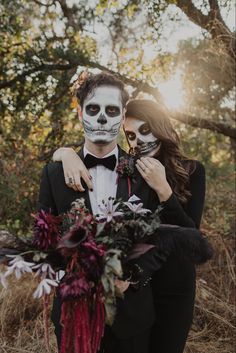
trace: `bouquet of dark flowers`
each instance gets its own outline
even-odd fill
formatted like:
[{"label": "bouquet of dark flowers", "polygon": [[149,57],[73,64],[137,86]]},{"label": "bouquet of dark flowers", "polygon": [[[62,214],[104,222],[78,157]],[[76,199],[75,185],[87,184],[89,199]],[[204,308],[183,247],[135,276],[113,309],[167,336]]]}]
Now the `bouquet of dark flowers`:
[{"label": "bouquet of dark flowers", "polygon": [[[115,284],[116,279],[128,279],[131,283],[138,284],[143,270],[137,271],[129,265],[154,247],[158,249],[160,258],[164,261],[177,245],[183,250],[187,246],[187,253],[198,262],[203,262],[211,257],[211,251],[204,237],[200,235],[191,243],[191,236],[187,243],[176,231],[171,235],[165,231],[181,227],[161,226],[159,218],[160,208],[153,213],[144,207],[140,200],[134,195],[126,202],[119,202],[111,198],[99,206],[101,212],[95,217],[86,209],[83,198],[73,202],[70,210],[63,215],[55,216],[41,209],[34,217],[34,231],[32,237],[26,241],[17,239],[13,249],[5,248],[0,249],[0,258],[4,257],[7,264],[6,273],[0,273],[0,280],[3,286],[7,288],[7,277],[14,273],[18,280],[25,273],[33,273],[40,281],[34,294],[35,298],[44,298],[45,318],[48,307],[50,294],[55,292],[56,287],[62,301],[61,319],[62,333],[60,353],[97,353],[104,331],[105,323],[111,325],[114,319],[116,311],[116,298],[122,296]],[[58,270],[64,270],[64,277],[59,281],[57,275]],[[48,346],[47,320],[45,320],[46,341]]]}]

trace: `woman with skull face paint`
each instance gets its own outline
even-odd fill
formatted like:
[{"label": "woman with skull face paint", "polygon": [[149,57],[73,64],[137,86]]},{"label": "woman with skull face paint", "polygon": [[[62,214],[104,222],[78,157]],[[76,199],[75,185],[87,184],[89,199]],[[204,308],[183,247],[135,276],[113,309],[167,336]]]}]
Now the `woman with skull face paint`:
[{"label": "woman with skull face paint", "polygon": [[[124,126],[126,136],[130,147],[130,151],[137,159],[136,166],[148,185],[156,192],[157,199],[152,201],[163,205],[161,216],[162,223],[178,225],[184,227],[199,228],[203,209],[205,190],[205,175],[204,168],[200,162],[188,160],[180,152],[180,142],[177,134],[173,128],[165,108],[161,105],[149,100],[133,100],[126,105],[126,118]],[[175,254],[171,256],[162,268],[153,276],[152,283],[157,318],[152,330],[150,353],[179,353],[183,352],[187,337],[192,321],[195,292],[195,268],[192,263],[188,263]],[[92,182],[89,178],[89,173],[76,153],[71,149],[58,149],[54,155],[54,160],[61,160],[64,164],[64,173],[71,176],[75,181],[71,187],[80,190],[81,186],[80,177],[84,179],[89,188],[92,187]],[[66,169],[67,165],[70,165],[70,169]]]},{"label": "woman with skull face paint", "polygon": [[[161,105],[149,100],[134,100],[127,104],[126,111],[125,132],[130,148],[131,153],[140,157],[137,161],[137,168],[150,187],[156,191],[160,202],[163,206],[161,217],[163,223],[174,224],[181,226],[199,228],[202,215],[205,195],[205,171],[203,166],[200,162],[187,159],[180,153],[180,140],[169,119],[165,108]],[[152,279],[152,285],[157,319],[152,329],[150,353],[179,353],[183,352],[189,330],[192,322],[195,293],[195,265],[184,260],[177,254],[173,254],[159,271],[155,273]]]}]

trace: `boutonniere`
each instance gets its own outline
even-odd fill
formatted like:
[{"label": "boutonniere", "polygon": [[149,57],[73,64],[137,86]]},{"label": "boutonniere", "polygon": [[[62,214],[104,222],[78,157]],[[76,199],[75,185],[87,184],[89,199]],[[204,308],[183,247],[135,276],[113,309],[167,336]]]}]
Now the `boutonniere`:
[{"label": "boutonniere", "polygon": [[134,158],[132,157],[123,157],[123,156],[119,158],[119,162],[117,166],[116,171],[118,173],[117,182],[120,177],[125,178],[127,178],[128,186],[128,194],[130,198],[131,192],[131,181],[135,182],[134,174],[135,166]]}]

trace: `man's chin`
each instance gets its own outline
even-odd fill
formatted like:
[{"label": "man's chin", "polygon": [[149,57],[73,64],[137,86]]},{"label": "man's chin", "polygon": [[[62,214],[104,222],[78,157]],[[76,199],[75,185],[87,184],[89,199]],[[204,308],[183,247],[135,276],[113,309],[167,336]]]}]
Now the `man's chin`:
[{"label": "man's chin", "polygon": [[110,138],[106,137],[98,136],[95,138],[89,138],[89,140],[93,143],[97,145],[107,145],[113,142],[116,138],[117,137],[113,138],[115,137],[111,138],[110,136]]}]

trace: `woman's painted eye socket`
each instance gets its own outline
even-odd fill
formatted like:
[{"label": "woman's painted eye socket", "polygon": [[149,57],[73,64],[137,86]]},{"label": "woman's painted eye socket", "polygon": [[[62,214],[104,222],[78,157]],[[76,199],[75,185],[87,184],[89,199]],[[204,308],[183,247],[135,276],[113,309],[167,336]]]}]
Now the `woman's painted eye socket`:
[{"label": "woman's painted eye socket", "polygon": [[139,128],[139,130],[140,134],[145,135],[149,135],[147,134],[151,133],[151,131],[150,127],[148,123],[146,123],[142,124]]},{"label": "woman's painted eye socket", "polygon": [[130,131],[126,131],[126,135],[128,139],[128,140],[133,141],[136,139],[136,134],[135,133]]},{"label": "woman's painted eye socket", "polygon": [[89,105],[87,105],[86,108],[86,113],[91,116],[93,116],[97,115],[100,110],[100,109],[99,105],[91,104]]},{"label": "woman's painted eye socket", "polygon": [[120,108],[116,106],[107,106],[105,110],[105,111],[108,116],[113,117],[120,115]]}]

